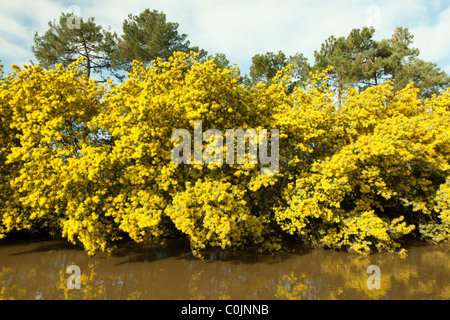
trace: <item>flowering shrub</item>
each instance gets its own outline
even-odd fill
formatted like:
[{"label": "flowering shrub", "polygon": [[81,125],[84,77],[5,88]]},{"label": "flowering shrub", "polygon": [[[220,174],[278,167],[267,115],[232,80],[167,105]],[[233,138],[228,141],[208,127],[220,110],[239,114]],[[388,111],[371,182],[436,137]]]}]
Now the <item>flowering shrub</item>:
[{"label": "flowering shrub", "polygon": [[442,184],[436,195],[435,201],[436,205],[434,209],[436,210],[432,211],[430,220],[426,223],[421,224],[420,227],[421,232],[425,238],[428,238],[437,243],[450,243],[450,177],[448,177],[446,183]]},{"label": "flowering shrub", "polygon": [[263,221],[256,216],[251,214],[244,198],[245,191],[240,189],[238,186],[218,181],[202,181],[198,180],[193,187],[189,182],[186,185],[186,190],[175,195],[172,205],[166,209],[167,215],[171,218],[174,223],[176,228],[189,236],[191,246],[194,250],[203,249],[208,245],[213,246],[218,246],[224,249],[233,246],[237,246],[245,243],[245,238],[253,238],[255,243],[260,242],[263,229]]},{"label": "flowering shrub", "polygon": [[[89,253],[112,250],[117,240],[127,237],[137,242],[164,241],[169,237],[184,236],[190,241],[193,252],[201,257],[201,250],[210,247],[228,248],[249,245],[273,251],[280,249],[281,240],[291,238],[317,246],[368,254],[375,249],[403,253],[402,240],[410,234],[437,242],[449,242],[450,211],[450,92],[446,91],[425,101],[416,98],[418,92],[413,83],[397,93],[389,82],[359,92],[351,88],[345,92],[339,110],[328,86],[327,71],[311,75],[304,87],[290,91],[290,67],[281,70],[270,85],[242,86],[237,68],[221,69],[213,61],[199,62],[196,54],[175,53],[168,61],[155,60],[149,68],[137,62],[125,82],[116,85],[111,82],[102,85],[86,77],[79,60],[65,70],[59,65],[53,70],[46,71],[37,66],[15,67],[12,75],[0,75],[0,236],[22,229],[46,232],[82,244]],[[273,175],[260,175],[262,164],[250,163],[248,157],[245,164],[206,163],[174,164],[171,153],[176,143],[170,138],[175,129],[184,128],[193,136],[194,122],[201,122],[204,130],[215,128],[225,135],[227,129],[279,129],[279,171]],[[233,144],[223,144],[224,154]]]}]

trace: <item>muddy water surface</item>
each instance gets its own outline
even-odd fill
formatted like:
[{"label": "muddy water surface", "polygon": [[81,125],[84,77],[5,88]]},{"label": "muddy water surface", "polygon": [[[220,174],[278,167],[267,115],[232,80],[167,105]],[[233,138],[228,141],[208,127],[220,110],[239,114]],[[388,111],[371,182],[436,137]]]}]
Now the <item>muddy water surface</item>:
[{"label": "muddy water surface", "polygon": [[[450,300],[450,248],[441,246],[415,245],[408,248],[409,255],[405,258],[386,253],[379,253],[366,257],[359,257],[348,253],[298,247],[294,253],[275,255],[259,255],[251,253],[230,254],[216,251],[206,254],[204,260],[195,259],[187,248],[169,248],[159,249],[145,248],[130,244],[122,247],[117,254],[110,256],[102,254],[90,257],[81,249],[58,240],[32,241],[14,241],[3,239],[0,243],[0,299],[174,299],[255,299],[259,300],[292,299],[425,299]],[[80,290],[75,287],[75,274],[65,273],[70,265],[78,265],[80,272]],[[369,266],[377,266],[372,271],[367,273]],[[376,285],[379,278],[379,290]]]}]

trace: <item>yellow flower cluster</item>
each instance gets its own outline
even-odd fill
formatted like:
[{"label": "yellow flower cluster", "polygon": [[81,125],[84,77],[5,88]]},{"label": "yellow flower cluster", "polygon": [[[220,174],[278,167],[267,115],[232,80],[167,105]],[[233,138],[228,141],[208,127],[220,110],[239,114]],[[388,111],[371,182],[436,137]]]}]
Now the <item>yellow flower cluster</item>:
[{"label": "yellow flower cluster", "polygon": [[[322,116],[309,127],[304,124],[305,132],[299,139],[306,139],[308,131],[318,133],[317,124],[324,124],[323,136],[308,145],[301,146],[304,170],[296,175],[297,179],[288,186],[284,196],[285,204],[277,208],[276,218],[282,229],[291,234],[298,234],[309,242],[318,245],[333,248],[344,248],[367,255],[374,248],[405,253],[396,240],[414,231],[419,220],[428,228],[439,210],[446,213],[444,204],[448,199],[443,183],[450,172],[450,120],[448,92],[425,103],[417,99],[417,91],[412,84],[394,95],[390,82],[361,92],[352,89],[348,90],[342,108],[337,110],[321,108]],[[445,227],[445,213],[441,213],[437,221],[439,228]],[[296,117],[288,126],[296,130],[299,122]],[[315,113],[314,104],[309,104],[309,113]],[[438,209],[433,206],[436,196],[439,204]],[[330,96],[323,93],[324,100]],[[408,224],[403,219],[414,223]],[[285,119],[283,125],[289,124]]]},{"label": "yellow flower cluster", "polygon": [[[48,72],[37,66],[14,67],[13,73],[0,78],[0,237],[14,230],[27,229],[64,237],[74,243],[81,243],[89,253],[112,250],[117,240],[127,237],[137,242],[163,241],[169,237],[183,235],[190,241],[193,251],[200,256],[202,249],[214,246],[222,248],[258,244],[259,249],[280,250],[280,240],[291,237],[314,245],[368,254],[374,249],[405,253],[400,244],[403,237],[414,232],[436,242],[449,242],[450,138],[450,92],[446,91],[425,101],[419,100],[413,83],[396,93],[390,82],[360,92],[351,88],[344,93],[340,109],[336,107],[335,98],[328,86],[327,70],[312,74],[304,87],[290,91],[290,66],[279,72],[271,84],[243,85],[237,67],[220,69],[213,60],[199,62],[197,54],[175,53],[168,61],[156,60],[148,67],[136,62],[126,81],[117,85],[109,81],[104,86],[86,77],[79,60],[65,69],[60,64]],[[246,164],[174,164],[171,153],[175,143],[171,138],[175,129],[187,129],[193,138],[194,124],[200,120],[204,131],[213,128],[225,135],[227,129],[279,129],[279,171],[274,175],[260,175],[262,164],[249,163],[247,154]],[[223,144],[224,155],[228,144]]]},{"label": "yellow flower cluster", "polygon": [[441,185],[440,189],[437,191],[437,195],[435,199],[435,206],[434,210],[436,213],[433,218],[429,222],[421,224],[419,227],[424,237],[436,243],[450,243],[450,177],[448,177],[446,183]]},{"label": "yellow flower cluster", "polygon": [[188,181],[185,191],[179,193],[174,197],[172,205],[166,210],[167,215],[171,218],[177,229],[188,235],[194,252],[199,255],[198,249],[204,249],[207,245],[220,247],[223,249],[233,246],[238,246],[247,243],[246,238],[253,239],[254,243],[262,242],[263,221],[257,217],[251,214],[249,209],[244,199],[245,191],[236,186],[218,181],[204,181],[198,180],[193,187]]}]

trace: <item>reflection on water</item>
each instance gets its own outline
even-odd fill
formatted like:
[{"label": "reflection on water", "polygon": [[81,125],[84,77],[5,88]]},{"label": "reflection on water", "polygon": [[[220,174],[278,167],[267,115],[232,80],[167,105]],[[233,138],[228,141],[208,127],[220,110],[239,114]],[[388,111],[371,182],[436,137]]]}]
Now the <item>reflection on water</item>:
[{"label": "reflection on water", "polygon": [[[98,255],[90,258],[80,249],[60,241],[44,241],[29,243],[1,240],[0,245],[0,299],[215,299],[256,299],[260,300],[291,299],[450,299],[450,248],[424,245],[409,248],[409,255],[405,259],[393,254],[381,253],[364,258],[343,252],[298,248],[295,253],[269,256],[246,254],[235,255],[221,252],[211,252],[202,260],[194,259],[187,249],[144,249],[129,244],[114,256]],[[67,279],[72,275],[65,273],[68,265],[79,265],[81,273],[81,289],[67,289]],[[380,266],[381,289],[369,289],[366,282],[370,276],[366,271],[370,265]]]}]

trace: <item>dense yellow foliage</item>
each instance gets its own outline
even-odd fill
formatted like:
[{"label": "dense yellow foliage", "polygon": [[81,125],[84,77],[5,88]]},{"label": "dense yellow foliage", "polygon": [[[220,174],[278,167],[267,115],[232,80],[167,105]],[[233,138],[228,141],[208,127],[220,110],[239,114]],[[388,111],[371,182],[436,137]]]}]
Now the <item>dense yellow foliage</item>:
[{"label": "dense yellow foliage", "polygon": [[[175,53],[168,61],[157,60],[148,68],[136,62],[126,81],[117,85],[110,82],[102,85],[86,77],[79,60],[67,69],[58,64],[54,70],[46,71],[37,66],[14,67],[13,74],[0,76],[0,235],[4,236],[15,230],[28,229],[64,237],[74,243],[81,243],[90,254],[113,249],[117,240],[128,237],[137,242],[164,241],[167,237],[184,236],[188,238],[195,253],[200,256],[201,249],[213,246],[225,248],[257,244],[260,249],[279,250],[282,239],[291,238],[317,246],[340,249],[367,254],[375,249],[403,253],[401,242],[409,233],[446,244],[450,241],[450,91],[425,101],[417,99],[418,90],[412,84],[395,93],[390,82],[360,92],[351,88],[345,92],[341,106],[338,110],[333,94],[327,85],[327,71],[311,75],[304,89],[298,88],[289,94],[290,67],[279,72],[272,85],[243,86],[237,68],[219,69],[213,61],[199,62],[196,54]],[[193,137],[194,121],[201,121],[203,132],[214,127],[225,136],[226,129],[280,129],[279,170],[275,175],[260,175],[261,164],[246,163],[175,164],[170,155],[177,142],[170,139],[175,129],[187,129]]]},{"label": "dense yellow foliage", "polygon": [[191,247],[196,251],[199,249],[204,249],[206,245],[217,246],[224,249],[232,246],[236,246],[244,243],[246,238],[254,238],[255,243],[259,243],[263,229],[263,221],[257,217],[251,214],[248,206],[243,198],[245,191],[236,186],[218,181],[202,181],[198,180],[193,187],[188,181],[185,191],[174,196],[172,205],[166,211],[168,216],[172,219],[176,228],[188,235],[191,243]]}]

